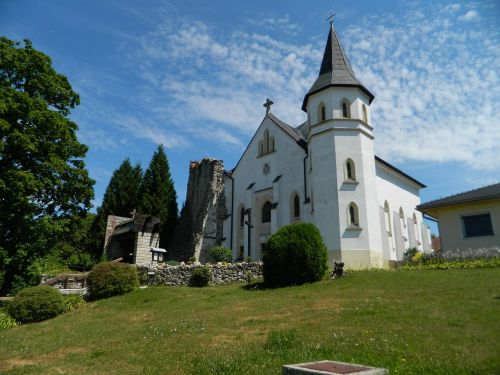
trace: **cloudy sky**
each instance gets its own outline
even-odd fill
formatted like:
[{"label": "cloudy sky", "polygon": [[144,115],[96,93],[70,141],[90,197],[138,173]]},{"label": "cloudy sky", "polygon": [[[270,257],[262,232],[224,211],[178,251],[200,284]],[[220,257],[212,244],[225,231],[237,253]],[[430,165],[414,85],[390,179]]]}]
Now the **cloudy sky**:
[{"label": "cloudy sky", "polygon": [[265,114],[262,104],[268,96],[274,101],[273,113],[295,127],[306,119],[301,109],[303,97],[317,75],[328,30],[327,13],[336,12],[335,26],[358,78],[376,95],[372,107],[372,119],[376,137],[375,150],[378,155],[428,185],[421,195],[425,201],[500,181],[500,91],[500,9],[497,1],[305,1],[301,0],[273,1],[185,0],[181,1],[21,0],[0,0],[0,34],[16,40],[30,38],[35,47],[51,56],[56,69],[67,76],[81,98],[81,105],[70,115],[79,125],[79,139],[90,147],[86,162],[91,175],[96,181],[95,205],[99,205],[111,174],[126,157],[146,167],[155,148],[162,142],[166,148],[180,203],[184,201],[188,172],[188,162],[206,156],[224,160],[226,169],[233,167]]}]

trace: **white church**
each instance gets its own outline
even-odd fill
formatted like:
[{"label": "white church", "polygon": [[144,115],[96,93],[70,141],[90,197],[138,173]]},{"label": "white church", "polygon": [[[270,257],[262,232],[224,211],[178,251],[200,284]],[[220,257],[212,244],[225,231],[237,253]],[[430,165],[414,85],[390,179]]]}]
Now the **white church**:
[{"label": "white church", "polygon": [[269,237],[281,227],[290,223],[303,222],[313,223],[321,232],[331,261],[343,261],[348,268],[388,267],[395,261],[401,260],[406,249],[415,247],[424,251],[431,251],[429,230],[422,220],[422,215],[415,207],[420,204],[419,190],[426,186],[374,154],[374,137],[370,109],[374,96],[355,76],[332,24],[329,33],[318,77],[304,97],[302,108],[307,114],[307,121],[296,127],[290,126],[272,114],[270,99],[266,104],[266,115],[234,169],[224,174],[224,188],[228,215],[223,224],[223,245],[232,249],[234,260],[249,256],[256,260],[261,259],[263,248]]}]

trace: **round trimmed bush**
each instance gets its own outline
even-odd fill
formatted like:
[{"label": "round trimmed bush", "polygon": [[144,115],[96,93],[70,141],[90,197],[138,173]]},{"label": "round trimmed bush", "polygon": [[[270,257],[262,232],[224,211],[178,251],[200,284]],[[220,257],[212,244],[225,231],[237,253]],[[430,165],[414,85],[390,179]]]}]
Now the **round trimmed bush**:
[{"label": "round trimmed bush", "polygon": [[212,279],[212,274],[211,270],[207,267],[200,267],[193,270],[190,279],[190,286],[197,287],[203,287],[208,286],[208,285]]},{"label": "round trimmed bush", "polygon": [[270,237],[264,249],[263,260],[263,274],[265,284],[272,287],[301,284],[321,280],[326,272],[328,255],[319,230],[313,224],[305,223],[297,223],[289,225],[283,227]]},{"label": "round trimmed bush", "polygon": [[41,285],[21,290],[10,303],[8,307],[8,312],[11,317],[17,321],[23,323],[37,322],[52,318],[60,314],[64,311],[64,302],[62,294],[55,288],[45,285]]},{"label": "round trimmed bush", "polygon": [[231,249],[224,247],[215,247],[210,250],[208,255],[211,260],[215,262],[224,262],[228,263],[232,262],[232,253]]},{"label": "round trimmed bush", "polygon": [[139,286],[138,274],[136,268],[130,264],[114,262],[102,262],[104,263],[97,264],[89,273],[87,281],[88,285],[88,291],[91,298],[96,299],[106,298],[127,293],[135,289]]}]

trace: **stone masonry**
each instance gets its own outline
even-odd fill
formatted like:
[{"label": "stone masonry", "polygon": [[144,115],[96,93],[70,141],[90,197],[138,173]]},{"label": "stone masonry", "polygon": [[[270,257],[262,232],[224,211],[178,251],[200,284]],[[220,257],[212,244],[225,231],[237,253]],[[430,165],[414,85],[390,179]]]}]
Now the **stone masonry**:
[{"label": "stone masonry", "polygon": [[207,262],[208,252],[211,248],[221,245],[223,230],[222,225],[226,215],[223,173],[224,174],[223,161],[206,158],[200,161],[191,161],[190,170],[185,207],[181,210],[181,215],[173,242],[167,254],[167,258],[185,261],[192,257],[203,263]]},{"label": "stone masonry", "polygon": [[[178,266],[162,265],[157,265],[153,268],[145,267],[138,267],[138,271],[141,280],[147,280],[148,285],[171,286],[188,286],[191,275],[194,270],[202,266],[200,263],[194,264],[186,264],[182,263]],[[212,281],[210,285],[222,284],[238,282],[248,282],[248,278],[254,279],[262,277],[262,262],[257,262],[247,263],[243,262],[239,263],[224,264],[226,263],[209,264],[203,265],[212,271]]]}]

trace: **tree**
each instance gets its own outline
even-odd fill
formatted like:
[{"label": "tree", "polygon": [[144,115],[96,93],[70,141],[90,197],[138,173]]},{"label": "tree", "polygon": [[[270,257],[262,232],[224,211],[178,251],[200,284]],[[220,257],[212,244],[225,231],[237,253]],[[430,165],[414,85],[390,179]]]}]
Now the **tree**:
[{"label": "tree", "polygon": [[141,203],[139,207],[141,212],[153,215],[159,217],[161,222],[160,233],[160,247],[167,248],[171,242],[177,221],[178,215],[178,210],[176,198],[176,193],[170,173],[168,161],[163,147],[161,144],[154,153],[149,166],[144,175],[141,187]]},{"label": "tree", "polygon": [[20,285],[24,282],[26,269],[36,259],[42,257],[52,248],[59,234],[64,232],[69,217],[85,215],[93,198],[93,181],[89,176],[83,160],[88,147],[78,142],[76,134],[78,125],[69,119],[70,110],[79,104],[79,97],[65,77],[54,70],[50,57],[34,49],[30,41],[15,42],[1,36],[0,42],[0,282],[2,291],[7,291],[15,284]]},{"label": "tree", "polygon": [[131,212],[139,207],[139,203],[142,174],[142,170],[139,164],[133,166],[127,157],[122,163],[117,170],[115,170],[106,189],[101,206],[97,210],[97,215],[95,219],[90,232],[93,240],[91,247],[96,258],[102,254],[104,243],[107,219],[108,215],[129,216]]}]

